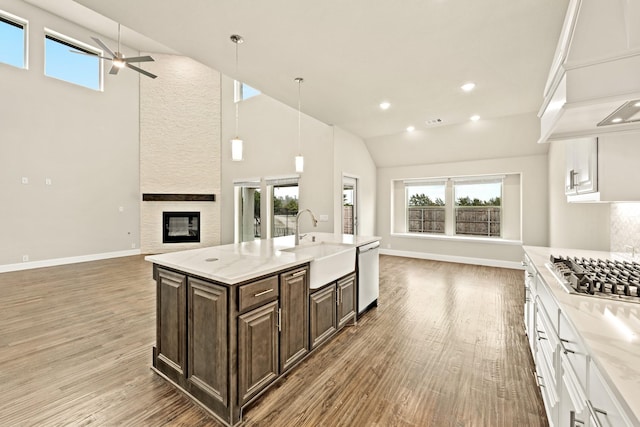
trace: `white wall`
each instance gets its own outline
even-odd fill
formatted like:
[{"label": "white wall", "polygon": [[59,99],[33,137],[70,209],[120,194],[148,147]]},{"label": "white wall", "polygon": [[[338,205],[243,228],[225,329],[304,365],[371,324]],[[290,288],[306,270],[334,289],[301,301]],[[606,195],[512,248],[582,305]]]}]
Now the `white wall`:
[{"label": "white wall", "polygon": [[522,242],[526,245],[546,246],[547,242],[548,225],[547,182],[547,157],[543,155],[484,160],[392,167],[378,169],[377,209],[378,215],[377,227],[378,233],[382,238],[382,249],[400,252],[409,252],[418,257],[456,260],[501,265],[515,265],[522,257],[522,250],[519,244],[506,244],[499,242],[493,243],[479,240],[435,239],[398,236],[391,236],[391,189],[393,180],[436,177],[495,174],[521,174],[522,196]]},{"label": "white wall", "polygon": [[[220,73],[187,57],[153,53],[155,62],[144,64],[144,68],[159,76],[155,79],[141,77],[140,92],[140,193],[215,194],[218,199],[214,202],[141,202],[141,249],[143,253],[154,253],[216,245],[220,243],[220,136],[221,130]],[[201,215],[201,241],[197,243],[162,243],[162,211],[198,211]]]},{"label": "white wall", "polygon": [[334,210],[334,233],[342,233],[341,219],[342,211],[342,176],[347,175],[358,179],[358,192],[357,196],[358,212],[358,235],[375,235],[376,215],[376,167],[363,141],[358,137],[338,127],[334,127],[334,163],[335,169],[334,182],[334,191],[336,196]]},{"label": "white wall", "polygon": [[[234,239],[234,202],[233,182],[237,180],[296,175],[294,159],[298,152],[298,111],[264,94],[250,98],[239,103],[239,128],[238,135],[244,142],[244,160],[240,162],[231,161],[230,145],[229,140],[235,136],[235,106],[233,100],[233,80],[223,75],[222,80],[222,132],[221,151],[222,173],[222,244],[232,243]],[[299,187],[299,209],[309,208],[318,216],[327,214],[329,221],[319,222],[317,228],[312,228],[307,218],[301,221],[300,231],[339,232],[341,224],[342,190],[342,173],[359,177],[361,218],[360,235],[375,235],[375,207],[376,169],[363,140],[339,128],[325,124],[302,113],[301,128],[302,152],[304,159],[304,172],[300,174]],[[292,91],[297,90],[292,78]]]},{"label": "white wall", "polygon": [[554,141],[549,144],[548,164],[549,172],[548,196],[549,200],[549,246],[563,248],[568,248],[609,251],[610,247],[610,228],[609,203],[568,203],[564,194],[565,178],[565,168],[566,149],[564,141]]},{"label": "white wall", "polygon": [[[296,175],[294,159],[298,152],[298,111],[263,94],[250,98],[239,103],[239,128],[238,135],[244,142],[244,160],[240,162],[231,162],[230,141],[235,135],[235,109],[233,99],[233,80],[223,75],[222,80],[222,134],[221,143],[222,185],[220,202],[222,207],[221,244],[234,243],[234,197],[233,186],[234,180],[292,175]],[[312,228],[307,218],[301,224],[301,231],[311,231],[334,232],[334,170],[333,166],[334,152],[332,127],[303,114],[301,124],[302,153],[305,159],[304,172],[300,175],[299,186],[299,209],[309,208],[317,215],[328,215],[329,222],[319,222],[317,228]],[[292,78],[292,92],[297,90]]]},{"label": "white wall", "polygon": [[[126,69],[115,77],[106,73],[103,93],[44,76],[44,27],[92,45],[91,35],[98,36],[112,46],[115,42],[18,0],[0,0],[0,9],[29,20],[29,70],[24,70],[0,63],[0,128],[2,132],[0,147],[0,220],[3,234],[0,249],[0,265],[21,263],[24,255],[28,255],[30,261],[36,261],[124,251],[139,247],[138,122],[138,74]],[[21,184],[21,177],[28,177],[29,185]],[[125,54],[132,55],[137,53],[124,48]],[[45,178],[50,178],[52,185],[45,185]]]}]

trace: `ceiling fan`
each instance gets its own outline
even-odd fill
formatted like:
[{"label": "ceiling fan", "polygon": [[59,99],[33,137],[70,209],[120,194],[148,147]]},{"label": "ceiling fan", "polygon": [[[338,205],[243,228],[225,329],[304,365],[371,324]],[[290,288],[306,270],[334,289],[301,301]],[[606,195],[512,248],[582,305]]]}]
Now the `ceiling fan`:
[{"label": "ceiling fan", "polygon": [[112,56],[108,57],[76,50],[71,50],[71,52],[81,54],[97,56],[102,59],[108,60],[112,61],[112,66],[108,74],[116,75],[121,68],[127,67],[151,78],[155,79],[157,76],[132,64],[132,63],[143,62],[151,62],[155,60],[150,56],[126,57],[124,55],[120,50],[120,24],[118,24],[118,50],[114,52],[102,41],[96,37],[91,37],[102,49]]}]

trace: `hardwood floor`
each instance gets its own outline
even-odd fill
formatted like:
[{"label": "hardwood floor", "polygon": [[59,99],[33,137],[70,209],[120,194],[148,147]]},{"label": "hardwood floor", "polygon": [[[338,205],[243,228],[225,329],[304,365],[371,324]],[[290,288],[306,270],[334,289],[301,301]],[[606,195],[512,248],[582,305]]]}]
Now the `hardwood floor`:
[{"label": "hardwood floor", "polygon": [[[309,357],[244,412],[246,426],[547,426],[543,407],[531,370],[533,366],[523,330],[523,275],[520,271],[393,257],[381,256],[380,304]],[[220,426],[212,417],[151,371],[151,349],[155,341],[155,286],[151,276],[151,265],[138,256],[2,274],[0,276],[0,426]]]}]

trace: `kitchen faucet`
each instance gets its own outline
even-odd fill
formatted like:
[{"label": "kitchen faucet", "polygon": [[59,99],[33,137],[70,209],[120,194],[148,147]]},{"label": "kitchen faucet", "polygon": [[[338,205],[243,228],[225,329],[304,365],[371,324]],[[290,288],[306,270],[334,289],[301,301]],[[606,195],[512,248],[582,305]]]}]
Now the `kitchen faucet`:
[{"label": "kitchen faucet", "polygon": [[300,241],[299,232],[299,218],[302,213],[307,212],[311,215],[314,227],[317,227],[317,223],[318,221],[313,213],[310,209],[305,209],[300,211],[299,211],[296,216],[295,229],[295,246],[299,245],[299,239]]}]

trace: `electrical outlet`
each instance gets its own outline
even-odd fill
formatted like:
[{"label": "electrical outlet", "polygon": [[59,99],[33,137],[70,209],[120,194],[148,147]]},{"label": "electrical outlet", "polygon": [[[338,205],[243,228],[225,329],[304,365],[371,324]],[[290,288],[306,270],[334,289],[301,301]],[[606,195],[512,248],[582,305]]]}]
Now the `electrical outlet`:
[{"label": "electrical outlet", "polygon": [[329,216],[325,214],[321,214],[320,216],[319,214],[319,221],[322,222],[327,222],[329,220]]},{"label": "electrical outlet", "polygon": [[121,206],[118,208],[119,212],[123,212],[124,210],[124,208],[125,207]]},{"label": "electrical outlet", "polygon": [[135,249],[136,247],[136,243],[132,243],[131,246],[132,249]]},{"label": "electrical outlet", "polygon": [[28,177],[22,177],[21,180],[22,184],[28,184],[29,182],[29,181]]},{"label": "electrical outlet", "polygon": [[23,255],[22,257],[22,261],[24,262],[28,262],[29,260],[29,255]]},{"label": "electrical outlet", "polygon": [[50,185],[48,186],[52,185],[52,181],[51,178],[45,178],[45,185]]}]

